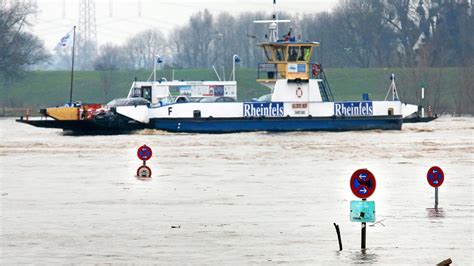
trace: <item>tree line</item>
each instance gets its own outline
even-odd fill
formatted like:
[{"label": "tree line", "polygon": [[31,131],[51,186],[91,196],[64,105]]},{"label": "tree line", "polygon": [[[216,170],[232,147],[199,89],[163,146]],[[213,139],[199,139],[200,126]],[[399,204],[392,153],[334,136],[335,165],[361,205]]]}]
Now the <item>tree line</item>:
[{"label": "tree line", "polygon": [[[292,23],[280,25],[280,38],[290,30],[294,36],[301,36],[304,40],[319,41],[321,44],[316,51],[314,61],[318,61],[328,67],[411,67],[424,66],[429,67],[472,66],[474,62],[474,18],[472,14],[472,7],[469,0],[341,0],[331,12],[293,15],[285,12],[279,12],[278,17],[284,19],[291,19]],[[254,20],[271,18],[271,14],[262,12],[249,12],[232,15],[226,12],[213,15],[206,9],[193,14],[185,25],[175,28],[167,37],[157,28],[149,29],[132,36],[122,45],[107,43],[100,47],[96,57],[90,59],[92,63],[79,69],[113,70],[144,69],[153,69],[155,55],[161,55],[164,67],[185,68],[208,68],[214,65],[230,67],[233,54],[240,55],[242,67],[254,67],[260,62],[264,61],[263,53],[257,45],[265,40],[268,26],[261,24],[253,24]],[[29,26],[28,18],[35,12],[30,2],[19,2],[14,4],[1,3],[0,8],[0,75],[13,77],[29,66],[47,61],[52,69],[67,69],[70,65],[70,53],[63,52],[51,58],[38,38],[24,29]],[[81,51],[77,51],[77,56],[81,57]]]},{"label": "tree line", "polygon": [[[472,66],[474,54],[474,19],[470,2],[466,0],[433,0],[429,1],[409,0],[341,0],[332,12],[296,15],[280,12],[277,17],[291,20],[292,24],[280,24],[280,37],[289,32],[306,40],[319,41],[321,44],[316,53],[315,61],[319,61],[327,67],[416,67],[421,65],[431,67]],[[206,9],[193,15],[186,24],[173,30],[166,38],[159,29],[151,29],[133,36],[122,46],[107,44],[101,47],[95,65],[96,69],[116,68],[121,69],[130,69],[151,68],[153,64],[153,53],[165,57],[165,67],[188,68],[207,68],[213,65],[230,67],[233,54],[238,54],[241,58],[243,67],[253,67],[264,60],[262,50],[256,46],[265,40],[267,26],[260,24],[253,24],[254,20],[271,18],[271,14],[260,12],[248,12],[234,15],[224,12],[214,16]]]}]

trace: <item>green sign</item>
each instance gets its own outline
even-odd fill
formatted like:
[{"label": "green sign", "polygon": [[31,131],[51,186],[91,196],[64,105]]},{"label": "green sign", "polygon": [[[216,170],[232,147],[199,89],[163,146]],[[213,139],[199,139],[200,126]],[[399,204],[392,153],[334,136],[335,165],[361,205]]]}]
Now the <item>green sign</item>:
[{"label": "green sign", "polygon": [[351,201],[350,206],[350,220],[353,222],[375,222],[375,202],[373,201]]}]

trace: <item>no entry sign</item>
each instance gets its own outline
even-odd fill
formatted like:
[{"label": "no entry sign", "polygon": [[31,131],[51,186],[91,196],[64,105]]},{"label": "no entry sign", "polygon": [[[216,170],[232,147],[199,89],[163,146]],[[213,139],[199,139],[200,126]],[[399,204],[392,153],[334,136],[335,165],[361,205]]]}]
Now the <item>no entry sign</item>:
[{"label": "no entry sign", "polygon": [[352,174],[350,181],[350,186],[352,191],[354,195],[360,198],[365,199],[371,196],[375,190],[376,186],[376,181],[374,176],[369,170],[365,169],[359,169]]},{"label": "no entry sign", "polygon": [[437,188],[437,187],[441,186],[444,180],[444,174],[443,170],[439,167],[438,166],[434,166],[430,168],[427,173],[427,180],[429,184],[433,187]]},{"label": "no entry sign", "polygon": [[138,148],[137,155],[139,159],[145,161],[149,160],[152,156],[152,152],[151,148],[145,145],[144,145]]}]

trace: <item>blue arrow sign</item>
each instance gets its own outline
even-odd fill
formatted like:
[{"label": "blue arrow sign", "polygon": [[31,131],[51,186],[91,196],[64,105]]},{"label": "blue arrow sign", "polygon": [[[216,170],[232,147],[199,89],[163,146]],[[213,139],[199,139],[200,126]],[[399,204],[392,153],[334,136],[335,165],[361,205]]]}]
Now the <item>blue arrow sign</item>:
[{"label": "blue arrow sign", "polygon": [[434,166],[430,168],[427,174],[427,178],[430,185],[434,187],[440,187],[444,180],[444,172],[439,168],[440,167]]},{"label": "blue arrow sign", "polygon": [[375,189],[376,185],[376,183],[375,178],[371,172],[366,169],[360,169],[355,172],[354,173],[351,177],[350,183],[352,192],[358,197],[361,198],[367,198],[371,196]]}]

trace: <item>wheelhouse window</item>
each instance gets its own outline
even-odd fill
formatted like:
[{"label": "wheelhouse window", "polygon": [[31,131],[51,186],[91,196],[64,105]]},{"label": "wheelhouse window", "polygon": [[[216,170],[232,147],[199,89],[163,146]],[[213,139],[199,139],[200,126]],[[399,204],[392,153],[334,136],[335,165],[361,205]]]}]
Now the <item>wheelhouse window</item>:
[{"label": "wheelhouse window", "polygon": [[268,61],[272,61],[273,59],[272,52],[272,48],[268,46],[263,46],[265,54],[266,57]]},{"label": "wheelhouse window", "polygon": [[299,46],[290,46],[289,48],[288,61],[291,62],[297,61],[298,55],[300,48],[299,50]]},{"label": "wheelhouse window", "polygon": [[301,46],[301,48],[299,50],[298,61],[308,61],[310,59],[311,51],[311,47],[309,46]]},{"label": "wheelhouse window", "polygon": [[279,61],[283,61],[287,60],[285,58],[286,51],[285,47],[279,47],[277,48],[276,49],[276,60]]},{"label": "wheelhouse window", "polygon": [[134,88],[133,91],[133,96],[131,97],[141,97],[141,88]]},{"label": "wheelhouse window", "polygon": [[143,94],[142,97],[148,100],[151,100],[151,87],[142,87]]}]

